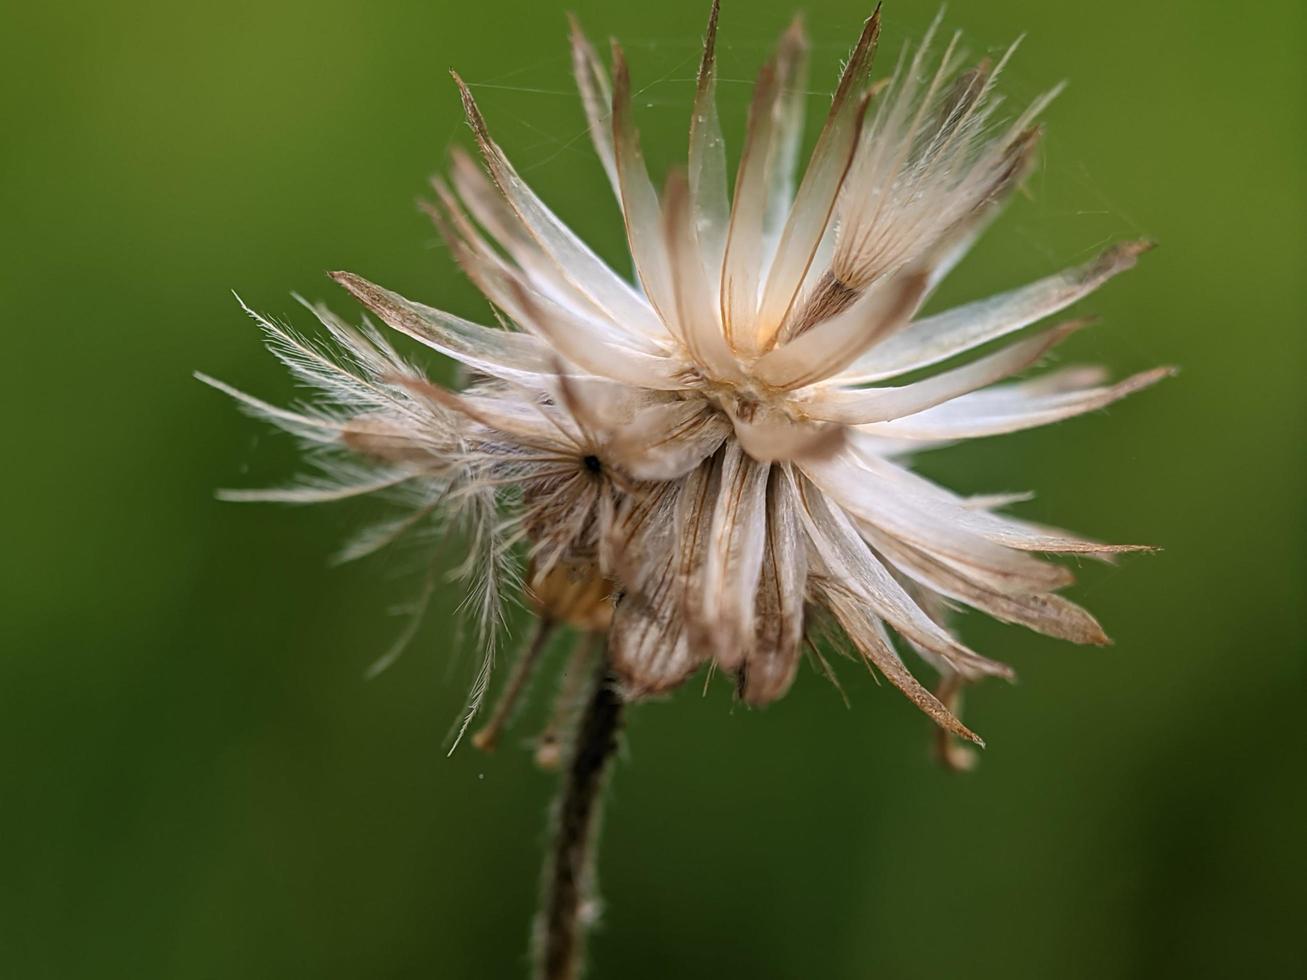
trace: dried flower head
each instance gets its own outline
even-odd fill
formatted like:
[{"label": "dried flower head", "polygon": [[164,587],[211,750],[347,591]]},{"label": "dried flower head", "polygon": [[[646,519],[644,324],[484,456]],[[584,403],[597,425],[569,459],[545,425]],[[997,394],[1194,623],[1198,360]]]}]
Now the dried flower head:
[{"label": "dried flower head", "polygon": [[[1086,321],[1043,328],[957,364],[953,361],[1058,313],[1134,263],[1146,243],[1119,244],[1081,267],[941,313],[918,315],[933,290],[991,222],[1034,162],[1047,95],[1011,118],[1001,118],[994,86],[1008,56],[966,67],[956,37],[932,55],[933,32],[879,83],[870,76],[881,23],[873,14],[848,59],[808,164],[800,169],[808,48],[797,20],[759,74],[732,187],[715,103],[717,6],[713,3],[691,116],[688,163],[656,190],[640,153],[626,59],[614,44],[611,73],[574,23],[571,55],[592,139],[619,203],[637,276],[633,283],[603,262],[531,191],[493,139],[468,87],[456,78],[484,168],[459,151],[429,210],[459,264],[497,311],[499,326],[483,326],[403,298],[348,272],[333,277],[388,326],[464,365],[469,381],[457,393],[432,383],[367,324],[358,330],[313,306],[335,343],[321,346],[261,317],[276,354],[323,398],[287,411],[214,383],[311,446],[324,475],[292,488],[242,496],[298,502],[387,493],[407,506],[402,516],[351,544],[347,558],[371,552],[409,531],[455,522],[471,530],[483,623],[491,623],[516,550],[525,552],[525,589],[543,619],[607,635],[607,658],[627,700],[669,692],[706,664],[734,677],[740,698],[757,706],[781,697],[792,683],[807,637],[822,626],[841,636],[947,732],[979,742],[949,708],[960,683],[1011,669],[968,648],[945,624],[954,603],[1076,643],[1108,642],[1091,614],[1057,594],[1073,577],[1041,553],[1108,557],[1132,547],[1109,545],[999,513],[1019,496],[961,497],[911,472],[911,454],[945,444],[1040,426],[1103,407],[1164,377],[1160,368],[1109,385],[1097,368],[1074,367],[1011,382]],[[895,635],[942,675],[938,693],[927,690],[902,662]]]}]

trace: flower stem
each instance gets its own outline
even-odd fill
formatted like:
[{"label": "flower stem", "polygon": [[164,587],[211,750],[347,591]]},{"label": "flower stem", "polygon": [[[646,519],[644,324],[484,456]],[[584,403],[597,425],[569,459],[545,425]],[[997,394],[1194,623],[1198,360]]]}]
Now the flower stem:
[{"label": "flower stem", "polygon": [[623,706],[604,658],[596,671],[592,692],[580,716],[553,815],[553,830],[544,882],[542,906],[535,923],[535,977],[539,980],[576,980],[582,973],[585,932],[597,916],[597,900],[594,894],[593,855],[598,828],[601,797],[608,765],[616,750]]},{"label": "flower stem", "polygon": [[503,692],[497,701],[487,724],[473,736],[473,745],[483,751],[492,752],[511,717],[521,695],[554,631],[555,625],[551,619],[541,618],[537,624],[536,631],[529,647],[522,653],[514,667]]},{"label": "flower stem", "polygon": [[542,769],[555,772],[561,768],[566,730],[578,710],[581,697],[589,693],[588,686],[593,672],[589,665],[602,657],[605,644],[605,636],[601,633],[579,634],[565,667],[548,721],[536,739],[535,762]]}]

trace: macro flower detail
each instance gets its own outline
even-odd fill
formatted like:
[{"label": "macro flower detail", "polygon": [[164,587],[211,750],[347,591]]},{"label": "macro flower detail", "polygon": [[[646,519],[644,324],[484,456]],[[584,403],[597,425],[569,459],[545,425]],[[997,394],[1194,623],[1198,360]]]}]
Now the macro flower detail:
[{"label": "macro flower detail", "polygon": [[806,39],[797,19],[758,76],[732,188],[715,104],[717,5],[712,6],[691,117],[688,162],[656,190],[642,158],[625,55],[614,42],[611,75],[574,21],[572,61],[592,140],[620,207],[637,276],[631,282],[600,259],[531,190],[493,139],[469,88],[455,75],[483,166],[458,150],[429,210],[460,266],[499,313],[498,327],[481,326],[412,301],[346,272],[333,277],[387,325],[463,365],[471,380],[459,393],[435,385],[367,325],[358,330],[314,306],[336,344],[334,352],[261,318],[280,357],[327,400],[285,411],[233,391],[250,409],[315,446],[329,476],[296,488],[241,496],[306,501],[378,492],[402,498],[409,512],[351,546],[350,558],[373,550],[428,521],[455,518],[475,528],[483,620],[491,621],[518,542],[527,549],[527,587],[543,617],[607,635],[607,658],[626,701],[671,690],[706,664],[733,677],[742,700],[764,705],[787,692],[814,624],[827,623],[947,732],[980,741],[904,664],[891,636],[897,635],[943,677],[943,689],[1011,669],[966,647],[944,623],[954,603],[1076,643],[1108,642],[1091,614],[1057,594],[1073,577],[1041,553],[1108,557],[1125,550],[1000,513],[1015,497],[963,498],[911,472],[911,454],[954,442],[1041,426],[1103,407],[1164,377],[1164,367],[1110,385],[1096,368],[1074,367],[1011,382],[1087,321],[1043,328],[955,366],[943,366],[1050,317],[1133,265],[1147,243],[1117,244],[1089,263],[1002,294],[922,317],[919,310],[1033,166],[1047,94],[1010,120],[999,120],[995,82],[1010,54],[965,68],[956,36],[934,57],[931,34],[880,83],[870,79],[881,19],[872,15],[847,61],[807,166],[799,168],[807,82]]},{"label": "macro flower detail", "polygon": [[[951,737],[980,742],[955,711],[963,684],[1012,669],[967,647],[947,625],[958,605],[1077,644],[1109,642],[1093,615],[1058,594],[1073,578],[1049,553],[1106,559],[1137,546],[1110,545],[1002,513],[1024,495],[960,496],[911,471],[915,452],[1061,421],[1109,405],[1171,373],[1162,367],[1111,384],[1098,368],[1075,366],[1012,381],[1089,321],[1078,319],[1030,331],[1133,265],[1148,243],[1120,243],[1079,267],[939,313],[921,313],[933,290],[981,235],[1034,165],[1048,93],[1006,119],[994,86],[1012,52],[967,66],[956,36],[932,55],[935,28],[880,81],[871,79],[881,20],[876,10],[849,55],[807,164],[800,167],[807,87],[807,39],[796,19],[758,75],[733,182],[715,104],[718,4],[712,4],[691,114],[687,163],[655,187],[641,153],[627,59],[614,42],[610,70],[573,21],[571,60],[592,141],[620,209],[635,275],[628,279],[598,257],[528,186],[493,138],[469,87],[454,75],[481,161],[457,149],[427,208],[458,264],[495,309],[496,327],[470,322],[340,271],[332,277],[386,325],[462,366],[459,390],[436,385],[365,319],[360,328],[311,305],[331,340],[323,344],[256,314],[274,352],[316,397],[283,409],[204,377],[304,443],[320,472],[288,488],[228,492],[229,498],[313,502],[379,494],[399,505],[399,517],[364,531],[340,555],[358,559],[404,537],[463,532],[483,659],[458,736],[467,729],[489,686],[502,599],[521,590],[541,624],[475,743],[491,748],[557,625],[580,634],[560,703],[576,700],[577,676],[593,675],[590,699],[574,729],[537,935],[539,976],[572,978],[579,971],[595,812],[624,704],[669,692],[705,667],[731,677],[741,701],[764,706],[787,692],[805,652],[830,676],[817,637],[849,645],[938,725],[941,760],[958,768],[969,758]],[[537,747],[542,763],[559,763],[558,710]],[[901,657],[900,641],[939,674],[931,691]],[[385,666],[412,634],[412,628],[376,666]]]}]

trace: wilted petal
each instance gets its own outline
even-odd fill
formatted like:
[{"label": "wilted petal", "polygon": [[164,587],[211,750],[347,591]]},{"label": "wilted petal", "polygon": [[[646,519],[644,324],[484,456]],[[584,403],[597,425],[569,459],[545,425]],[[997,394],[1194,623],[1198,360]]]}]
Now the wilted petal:
[{"label": "wilted petal", "polygon": [[978,203],[941,237],[939,244],[933,249],[929,265],[930,277],[927,292],[928,296],[963,258],[998,216],[1011,194],[1034,168],[1038,158],[1038,150],[1043,133],[1042,129],[1035,127],[1019,133],[1002,149],[998,171],[992,175],[990,185],[982,189],[978,197]]},{"label": "wilted petal", "polygon": [[411,301],[349,272],[334,272],[331,276],[390,327],[455,360],[490,376],[520,382],[535,380],[547,372],[549,349],[538,338],[522,333],[482,326],[430,307]]},{"label": "wilted petal", "polygon": [[[935,514],[960,532],[974,534],[999,545],[1017,550],[1098,555],[1152,550],[1146,546],[1106,544],[1064,531],[1024,521],[984,509],[967,506],[966,501],[942,487],[889,461],[862,453],[858,457],[870,487],[878,487],[882,492]],[[854,452],[859,451],[855,441]]]},{"label": "wilted petal", "polygon": [[876,557],[844,514],[830,506],[821,493],[805,481],[797,486],[803,505],[799,511],[811,545],[833,578],[866,602],[872,611],[905,637],[943,657],[953,668],[968,676],[990,675],[1011,676],[1011,668],[969,650],[929,617],[910,596]]},{"label": "wilted petal", "polygon": [[598,324],[618,343],[660,353],[666,350],[667,344],[658,344],[614,321],[588,297],[558,272],[557,266],[545,256],[534,241],[525,240],[523,235],[517,234],[499,240],[499,244],[511,257],[511,262],[481,233],[465,211],[462,202],[441,179],[435,178],[432,182],[441,204],[421,204],[445,240],[461,269],[493,304],[501,306],[504,283],[513,278],[522,278],[535,290],[553,301]]},{"label": "wilted petal", "polygon": [[654,355],[616,342],[602,324],[556,304],[517,280],[509,280],[503,298],[504,308],[518,323],[543,336],[554,350],[572,363],[600,376],[640,387],[668,390],[684,388],[683,377],[686,365],[677,359]]},{"label": "wilted petal", "polygon": [[669,176],[664,197],[663,229],[666,250],[672,265],[672,286],[674,308],[668,311],[675,325],[674,330],[680,337],[690,355],[709,377],[738,381],[742,376],[738,365],[723,336],[718,302],[704,272],[704,261],[695,231],[688,188],[684,177],[676,170]]},{"label": "wilted petal", "polygon": [[629,248],[646,294],[666,325],[675,312],[671,265],[661,229],[659,198],[647,171],[633,117],[629,69],[621,48],[613,42],[614,77],[612,121],[622,207]]},{"label": "wilted petal", "polygon": [[[868,101],[861,91],[869,74],[880,30],[879,8],[867,23],[846,65],[822,131],[789,211],[770,265],[758,319],[759,329],[758,348],[767,349],[785,322],[829,224],[834,207],[858,141]],[[802,99],[787,99],[783,115],[782,138],[797,144],[802,132]],[[806,41],[796,20],[794,48],[805,51]],[[805,72],[798,69],[793,87],[802,83]],[[788,185],[788,173],[780,177]]]},{"label": "wilted petal", "polygon": [[432,438],[431,426],[399,421],[388,413],[377,412],[357,416],[342,423],[340,431],[340,440],[353,451],[381,462],[397,464],[432,464],[448,454],[449,447]]},{"label": "wilted petal", "polygon": [[620,536],[619,555],[616,562],[623,584],[609,636],[608,656],[629,698],[654,695],[677,687],[703,661],[688,645],[681,614],[683,582],[679,574],[681,561],[676,518],[686,486],[667,483],[664,488],[629,503],[615,521],[615,532]]},{"label": "wilted petal", "polygon": [[956,68],[956,36],[945,52],[923,95],[920,91],[926,61],[939,21],[938,14],[910,61],[901,59],[887,85],[874,117],[864,126],[861,141],[847,178],[851,190],[840,203],[841,230],[831,268],[836,280],[858,291],[908,257],[915,243],[926,236],[926,231],[910,220],[914,204],[935,213],[936,221],[947,203],[944,183],[924,187],[930,169],[913,165],[913,155],[931,144],[920,132],[933,120],[928,109],[932,96],[942,88],[946,75]]},{"label": "wilted petal", "polygon": [[[590,137],[620,204],[638,285],[600,259],[534,194],[494,142],[467,86],[457,82],[486,169],[458,150],[427,208],[459,265],[489,301],[503,329],[491,329],[418,304],[344,272],[335,278],[389,325],[469,368],[458,393],[434,385],[366,320],[358,328],[315,306],[326,344],[257,315],[272,351],[314,395],[292,412],[213,383],[308,444],[320,473],[293,487],[235,492],[232,499],[335,500],[380,491],[407,511],[349,546],[346,556],[369,554],[410,530],[465,532],[483,656],[465,727],[485,691],[504,584],[515,584],[514,560],[525,555],[527,593],[543,617],[606,637],[606,657],[627,699],[669,692],[707,661],[734,675],[743,701],[761,705],[781,696],[794,680],[808,615],[829,612],[864,658],[948,732],[978,741],[951,711],[957,681],[1012,672],[966,647],[950,629],[950,614],[962,605],[1077,643],[1107,642],[1091,614],[1055,594],[1073,575],[1037,553],[1074,553],[1104,560],[1134,547],[1109,545],[997,511],[1023,495],[959,496],[900,466],[906,454],[977,436],[1014,431],[1097,409],[1160,378],[1165,368],[1112,384],[1097,370],[1076,368],[1004,385],[1079,324],[995,343],[1076,301],[1136,260],[1143,244],[1121,245],[1081,267],[981,302],[912,322],[935,286],[988,224],[1034,164],[1046,94],[1009,122],[999,120],[993,84],[1009,55],[965,69],[957,36],[937,61],[928,51],[936,25],[884,83],[867,84],[880,21],[873,13],[849,59],[816,147],[795,190],[806,98],[807,40],[797,18],[758,77],[732,195],[716,102],[718,2],[712,1],[694,98],[687,172],[672,168],[660,195],[651,181],[636,129],[628,64],[614,44],[614,80],[573,19],[570,55]],[[931,695],[903,664],[896,643],[941,673],[940,695]],[[881,380],[947,362],[948,369],[896,382]],[[983,355],[961,366],[950,358],[975,350]],[[423,596],[440,575],[433,562]]]},{"label": "wilted petal", "polygon": [[312,504],[334,502],[371,494],[394,487],[417,478],[421,473],[411,470],[374,475],[364,480],[350,483],[305,480],[298,484],[281,487],[250,489],[224,489],[217,491],[217,498],[229,502],[252,502],[302,504]]},{"label": "wilted petal", "polygon": [[796,15],[779,41],[781,97],[776,105],[777,118],[771,160],[769,165],[767,204],[763,222],[764,258],[770,266],[794,203],[799,151],[803,140],[808,78],[808,42],[801,15]]},{"label": "wilted petal", "polygon": [[653,404],[645,408],[616,432],[610,449],[619,465],[637,479],[668,480],[684,476],[719,448],[732,431],[729,420],[700,400],[690,399]]},{"label": "wilted petal", "polygon": [[688,160],[689,194],[696,235],[703,254],[704,269],[714,282],[720,279],[729,215],[725,145],[716,103],[716,40],[720,0],[713,0],[710,13],[698,75],[690,129]]},{"label": "wilted petal", "polygon": [[767,488],[766,535],[757,599],[754,638],[741,671],[740,694],[750,704],[763,704],[783,696],[794,679],[800,658],[803,627],[806,569],[806,552],[791,481],[784,476],[779,467],[773,467]]},{"label": "wilted petal", "polygon": [[674,521],[675,529],[676,568],[682,604],[682,614],[691,648],[698,656],[707,657],[712,653],[705,583],[706,564],[715,508],[720,493],[723,451],[719,451],[690,473],[685,479],[677,504]]},{"label": "wilted petal", "polygon": [[611,112],[611,86],[605,69],[597,53],[583,32],[576,17],[569,12],[573,74],[581,96],[591,139],[619,203],[622,195],[617,173],[610,121]]},{"label": "wilted petal", "polygon": [[786,343],[764,354],[754,365],[754,375],[764,382],[779,388],[792,389],[815,384],[833,375],[879,339],[906,324],[924,291],[926,282],[923,274],[907,274],[865,293],[844,311],[820,323]]},{"label": "wilted petal", "polygon": [[1010,292],[972,303],[917,321],[870,350],[835,379],[844,385],[881,380],[937,363],[1011,333],[1054,314],[1091,293],[1113,276],[1134,266],[1139,255],[1152,246],[1147,242],[1133,242],[1113,247],[1089,263]]},{"label": "wilted petal", "polygon": [[803,410],[811,417],[851,425],[881,422],[912,415],[1008,377],[1034,364],[1054,346],[1085,325],[1083,321],[1064,324],[963,366],[905,386],[867,389],[830,388],[813,390],[803,402]]},{"label": "wilted petal", "polygon": [[758,410],[748,419],[736,414],[731,421],[736,437],[747,454],[761,462],[779,462],[828,457],[840,451],[845,444],[848,430],[837,425],[797,421],[781,413]]},{"label": "wilted petal", "polygon": [[768,159],[776,126],[776,104],[781,95],[777,59],[775,55],[759,72],[749,112],[747,133],[737,173],[723,264],[720,297],[724,332],[728,343],[737,350],[752,351],[757,350],[756,319],[759,301],[763,258],[763,227],[767,204]]},{"label": "wilted petal", "polygon": [[462,94],[465,111],[495,184],[526,230],[559,267],[560,272],[617,322],[655,339],[665,337],[665,330],[654,311],[632,286],[611,269],[550,210],[518,175],[500,148],[490,137],[483,118],[468,87],[455,75]]},{"label": "wilted petal", "polygon": [[856,597],[834,590],[825,590],[821,601],[829,609],[858,651],[921,710],[943,729],[979,745],[984,745],[983,740],[963,724],[928,690],[917,681],[906,667],[874,617],[868,614],[865,607]]},{"label": "wilted petal", "polygon": [[847,452],[832,459],[805,460],[799,465],[803,472],[825,495],[851,515],[917,547],[942,562],[1004,594],[1027,594],[1051,592],[1070,584],[1074,579],[1069,570],[994,542],[953,522],[951,512],[934,507],[918,496],[901,494],[869,467],[870,455]]},{"label": "wilted petal", "polygon": [[959,73],[962,54],[955,34],[932,72],[926,70],[932,28],[909,62],[900,62],[873,119],[864,126],[862,141],[845,182],[850,191],[841,197],[839,240],[831,262],[832,280],[855,291],[900,268],[914,265],[928,273],[932,287],[996,211],[998,205],[1029,169],[1039,132],[1031,123],[1057,91],[1041,97],[996,136],[992,118],[1001,100],[990,98],[994,81],[1013,49],[991,70],[987,62]]},{"label": "wilted petal", "polygon": [[881,532],[873,530],[867,536],[876,549],[904,573],[928,588],[982,611],[1001,621],[1022,625],[1043,634],[1081,644],[1104,645],[1110,642],[1093,616],[1075,603],[1054,594],[1013,595],[1000,593],[970,580],[961,572],[932,559],[928,555]]},{"label": "wilted petal", "polygon": [[728,443],[724,451],[720,486],[704,561],[703,584],[703,630],[713,646],[716,661],[723,669],[734,670],[744,661],[754,633],[756,597],[766,539],[767,524],[765,519],[766,491],[769,464],[760,463],[745,455],[737,443]]},{"label": "wilted petal", "polygon": [[1174,368],[1162,367],[1139,373],[1110,386],[1048,391],[1035,382],[994,387],[971,393],[922,412],[887,422],[867,425],[860,430],[874,436],[933,441],[967,439],[1015,432],[1053,423],[1105,407],[1174,374]]}]

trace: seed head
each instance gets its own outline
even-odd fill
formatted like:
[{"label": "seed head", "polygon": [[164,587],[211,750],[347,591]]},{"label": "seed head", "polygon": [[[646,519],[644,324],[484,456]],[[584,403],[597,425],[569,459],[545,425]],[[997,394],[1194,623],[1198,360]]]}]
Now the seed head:
[{"label": "seed head", "polygon": [[[591,138],[620,208],[637,277],[632,282],[602,261],[531,190],[493,139],[470,88],[454,75],[482,163],[458,150],[428,209],[460,266],[495,308],[499,326],[483,326],[410,300],[347,272],[332,277],[388,326],[463,365],[470,379],[458,392],[434,384],[366,322],[358,329],[313,306],[332,342],[321,345],[259,316],[275,353],[322,398],[289,411],[213,383],[310,446],[322,476],[257,497],[305,501],[384,493],[406,506],[402,517],[353,543],[347,557],[370,553],[406,533],[454,524],[468,532],[482,620],[492,622],[515,560],[525,560],[525,591],[542,620],[607,635],[607,655],[628,699],[667,693],[708,663],[734,678],[740,698],[756,706],[780,698],[793,682],[806,636],[825,625],[948,732],[979,743],[950,709],[961,683],[1012,670],[964,646],[946,623],[955,604],[1079,644],[1108,642],[1091,614],[1057,594],[1073,577],[1041,554],[1076,554],[1105,560],[1134,546],[1109,545],[1000,513],[1022,496],[961,497],[911,472],[912,454],[958,441],[1024,430],[1099,409],[1166,376],[1160,368],[1109,385],[1097,368],[1072,367],[1013,382],[1087,321],[1018,333],[1055,315],[1133,264],[1147,243],[1118,244],[1084,265],[936,314],[919,313],[941,280],[976,241],[1032,167],[1040,140],[1039,115],[1056,91],[1005,119],[994,89],[1011,53],[968,66],[956,35],[936,54],[936,27],[879,82],[871,77],[880,31],[879,10],[868,20],[843,69],[811,157],[799,167],[806,101],[808,41],[796,20],[759,74],[732,183],[715,102],[718,6],[713,4],[691,113],[688,161],[655,189],[640,149],[624,52],[614,43],[610,72],[574,21],[571,56]],[[903,664],[895,636],[941,675],[938,698]]]}]

